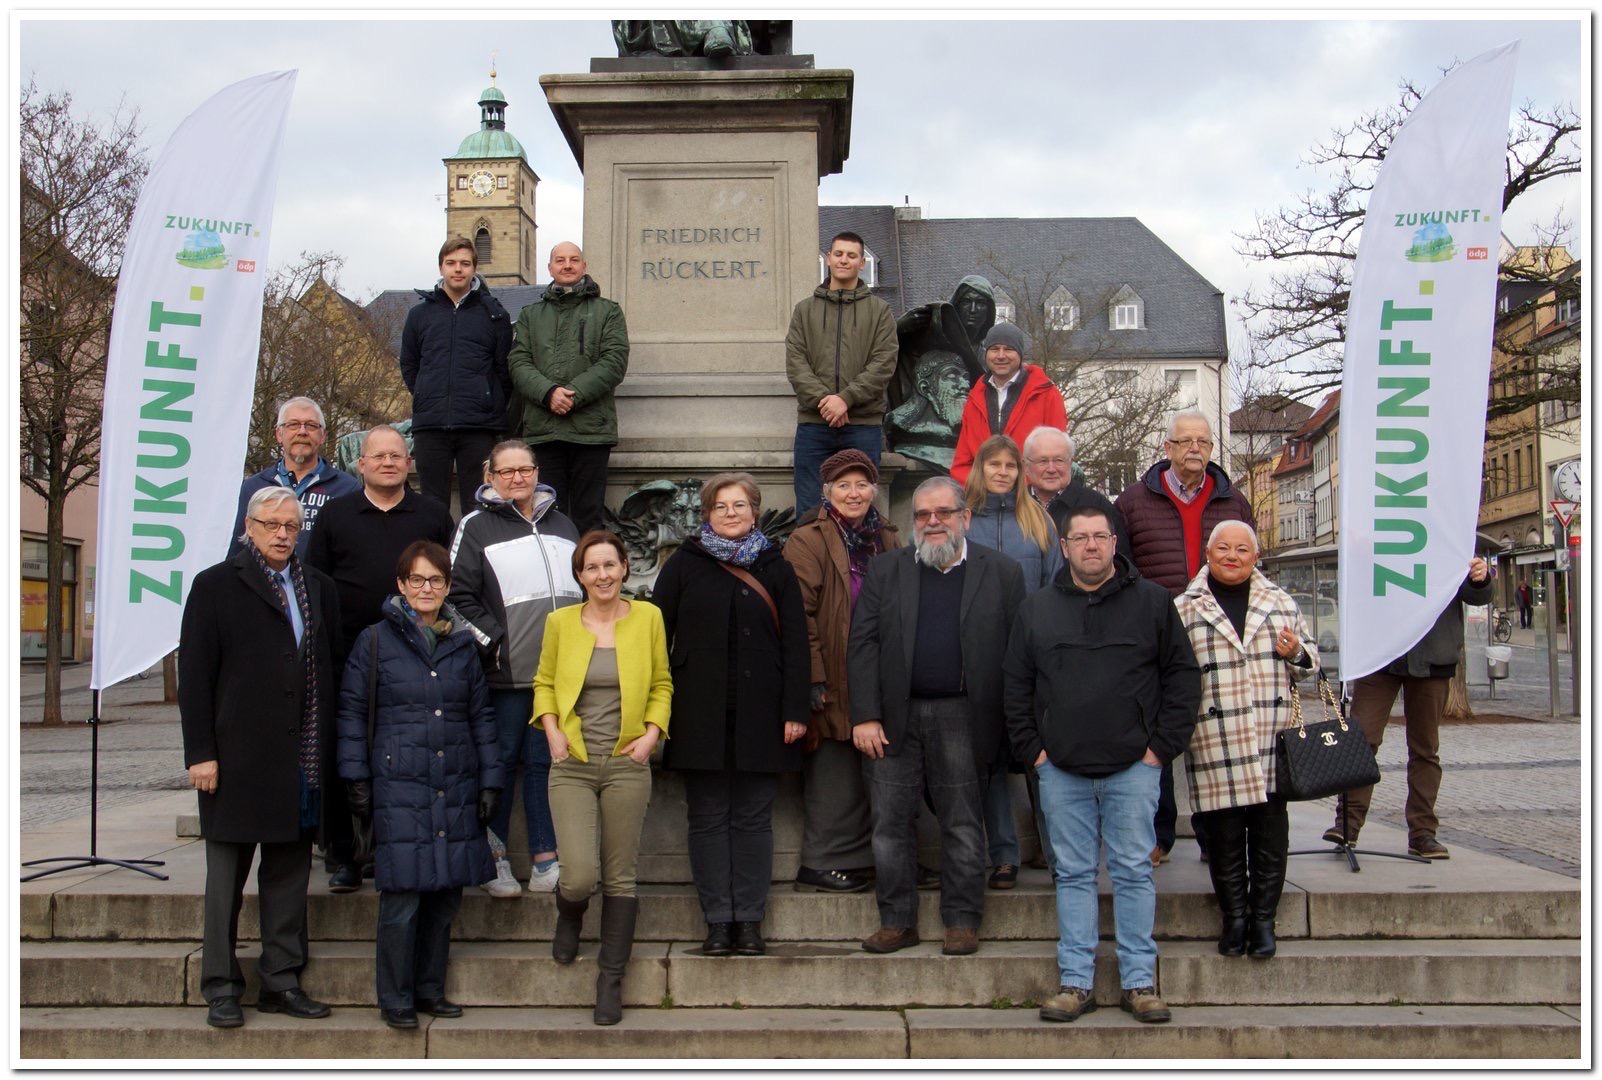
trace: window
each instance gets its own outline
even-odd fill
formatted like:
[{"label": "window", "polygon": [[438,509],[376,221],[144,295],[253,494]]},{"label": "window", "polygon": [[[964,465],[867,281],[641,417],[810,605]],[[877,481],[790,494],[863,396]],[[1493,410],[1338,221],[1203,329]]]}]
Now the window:
[{"label": "window", "polygon": [[1104,372],[1102,376],[1106,390],[1110,393],[1124,393],[1132,390],[1138,377],[1138,372],[1134,369],[1109,369]]},{"label": "window", "polygon": [[1510,295],[1504,294],[1498,299],[1497,306],[1497,311],[1504,314],[1510,311]]},{"label": "window", "polygon": [[481,265],[488,264],[491,260],[491,237],[487,227],[481,226],[475,231],[474,242],[476,261]]},{"label": "window", "polygon": [[1079,307],[1075,297],[1060,285],[1048,299],[1045,306],[1045,313],[1048,327],[1052,330],[1066,331],[1075,329],[1079,323]]},{"label": "window", "polygon": [[1520,449],[1513,450],[1513,472],[1514,488],[1515,490],[1524,488],[1523,454]]},{"label": "window", "polygon": [[1570,297],[1558,301],[1556,308],[1556,319],[1558,323],[1567,323],[1578,319],[1580,314],[1580,306],[1578,298]]},{"label": "window", "polygon": [[1002,288],[995,288],[994,297],[996,309],[996,322],[1001,323],[1015,323],[1016,307],[1011,297]]},{"label": "window", "polygon": [[456,176],[456,190],[466,190],[468,185],[466,176],[460,174]]},{"label": "window", "polygon": [[1123,330],[1139,328],[1138,319],[1138,306],[1133,303],[1121,303],[1114,306],[1114,329]]},{"label": "window", "polygon": [[[859,276],[859,283],[873,289],[878,286],[878,263],[877,256],[864,244],[864,264]],[[827,284],[830,280],[826,252],[819,252],[819,283]]]},{"label": "window", "polygon": [[1169,408],[1176,411],[1196,408],[1199,404],[1197,372],[1193,369],[1167,369],[1165,373],[1165,378],[1171,394]]},{"label": "window", "polygon": [[498,175],[496,179],[495,185],[497,189],[508,189],[508,177],[504,175]]}]

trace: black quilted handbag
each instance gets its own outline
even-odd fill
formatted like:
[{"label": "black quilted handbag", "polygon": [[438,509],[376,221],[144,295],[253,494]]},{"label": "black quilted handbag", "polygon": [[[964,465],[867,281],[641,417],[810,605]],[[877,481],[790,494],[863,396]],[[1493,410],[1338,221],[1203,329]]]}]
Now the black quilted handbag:
[{"label": "black quilted handbag", "polygon": [[1324,703],[1326,719],[1312,724],[1305,724],[1294,677],[1289,682],[1294,725],[1276,734],[1277,793],[1292,802],[1322,798],[1378,783],[1380,772],[1374,755],[1357,723],[1348,721],[1343,705],[1333,692],[1324,673],[1320,670],[1317,679],[1320,696]]}]

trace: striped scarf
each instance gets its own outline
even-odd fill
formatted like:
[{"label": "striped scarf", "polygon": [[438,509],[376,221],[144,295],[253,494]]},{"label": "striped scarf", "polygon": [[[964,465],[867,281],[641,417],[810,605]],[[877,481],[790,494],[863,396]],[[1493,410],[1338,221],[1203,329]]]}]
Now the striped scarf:
[{"label": "striped scarf", "polygon": [[[288,567],[303,628],[302,651],[304,662],[305,691],[301,722],[300,765],[306,788],[313,791],[320,788],[319,703],[315,654],[315,627],[302,565],[298,557],[291,553]],[[280,574],[269,565],[259,550],[252,544],[248,548],[258,567],[262,571],[286,621],[293,625]]]}]

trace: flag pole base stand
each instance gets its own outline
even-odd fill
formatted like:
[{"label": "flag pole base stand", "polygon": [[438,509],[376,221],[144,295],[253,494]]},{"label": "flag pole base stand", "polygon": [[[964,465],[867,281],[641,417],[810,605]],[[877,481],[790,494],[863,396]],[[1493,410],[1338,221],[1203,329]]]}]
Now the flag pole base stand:
[{"label": "flag pole base stand", "polygon": [[95,856],[71,856],[39,859],[23,862],[22,867],[26,868],[52,863],[63,864],[22,876],[20,880],[25,882],[63,872],[107,866],[137,871],[158,880],[167,881],[169,876],[147,868],[165,866],[165,861],[140,859],[126,860]]}]

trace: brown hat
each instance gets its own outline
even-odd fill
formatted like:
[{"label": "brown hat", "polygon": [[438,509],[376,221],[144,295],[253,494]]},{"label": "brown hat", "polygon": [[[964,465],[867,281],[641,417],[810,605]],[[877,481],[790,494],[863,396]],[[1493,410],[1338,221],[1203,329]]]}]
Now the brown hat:
[{"label": "brown hat", "polygon": [[821,482],[827,484],[833,482],[844,473],[853,470],[859,470],[865,473],[870,483],[878,484],[878,469],[870,457],[863,452],[852,447],[839,451],[824,460],[820,468]]}]

